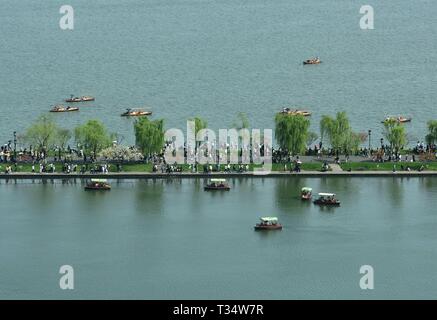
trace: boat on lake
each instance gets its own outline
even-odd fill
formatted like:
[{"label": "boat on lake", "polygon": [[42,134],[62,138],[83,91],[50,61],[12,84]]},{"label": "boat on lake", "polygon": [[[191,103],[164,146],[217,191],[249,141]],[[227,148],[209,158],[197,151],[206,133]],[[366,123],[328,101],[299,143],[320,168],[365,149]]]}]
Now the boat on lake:
[{"label": "boat on lake", "polygon": [[304,200],[311,200],[312,196],[312,188],[306,187],[305,187],[301,189],[301,199]]},{"label": "boat on lake", "polygon": [[283,108],[280,112],[281,114],[294,115],[301,115],[305,117],[310,116],[311,116],[311,112],[306,110],[302,110],[294,109],[294,110],[290,108],[286,107],[287,108]]},{"label": "boat on lake", "polygon": [[65,100],[66,102],[70,103],[81,102],[94,101],[95,99],[94,97],[90,96],[74,97],[74,95],[71,95],[71,97]]},{"label": "boat on lake", "polygon": [[282,225],[278,223],[278,218],[276,217],[261,217],[260,219],[260,223],[257,223],[254,228],[256,231],[263,230],[280,230],[282,229]]},{"label": "boat on lake", "polygon": [[409,117],[398,116],[400,117],[388,117],[383,121],[381,122],[384,123],[390,121],[395,121],[399,123],[405,123],[413,121],[411,117],[407,118]]},{"label": "boat on lake", "polygon": [[137,116],[147,116],[152,114],[152,112],[150,111],[146,111],[142,109],[133,109],[128,108],[125,112],[120,115],[124,117]]},{"label": "boat on lake", "polygon": [[340,206],[340,201],[335,198],[335,194],[333,193],[320,193],[318,194],[319,198],[314,201],[314,204],[322,206]]},{"label": "boat on lake", "polygon": [[210,179],[210,181],[204,188],[205,191],[221,190],[225,191],[229,191],[230,189],[230,187],[226,180],[227,179],[219,179],[215,178],[217,179]]},{"label": "boat on lake", "polygon": [[68,106],[66,107],[62,105],[56,105],[49,111],[51,112],[58,113],[62,112],[66,112],[79,111],[79,108],[75,107]]},{"label": "boat on lake", "polygon": [[108,183],[106,179],[91,179],[89,183],[86,184],[85,189],[86,190],[104,190],[102,191],[110,190],[111,188],[110,184]]},{"label": "boat on lake", "polygon": [[82,96],[81,99],[83,102],[91,101],[95,101],[95,98],[91,96]]},{"label": "boat on lake", "polygon": [[304,66],[305,65],[320,64],[321,62],[320,58],[318,57],[314,58],[308,59],[304,61],[303,62]]}]

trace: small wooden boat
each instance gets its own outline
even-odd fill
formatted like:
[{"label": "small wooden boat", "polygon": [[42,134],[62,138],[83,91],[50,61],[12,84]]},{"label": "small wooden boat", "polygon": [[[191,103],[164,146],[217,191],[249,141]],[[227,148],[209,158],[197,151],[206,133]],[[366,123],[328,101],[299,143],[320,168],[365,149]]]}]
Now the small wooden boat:
[{"label": "small wooden boat", "polygon": [[304,187],[303,189],[302,187],[301,194],[301,199],[304,200],[311,200],[312,196],[312,188]]},{"label": "small wooden boat", "polygon": [[226,179],[211,179],[210,182],[204,188],[205,191],[213,191],[217,190],[228,191],[230,190],[230,187],[226,181]]},{"label": "small wooden boat", "polygon": [[82,98],[78,97],[74,97],[72,94],[70,98],[65,100],[65,102],[69,103],[80,102],[82,101]]},{"label": "small wooden boat", "polygon": [[90,179],[92,180],[88,183],[87,184],[84,189],[87,190],[99,190],[106,191],[111,189],[111,187],[107,181],[106,179]]},{"label": "small wooden boat", "polygon": [[69,106],[65,107],[61,105],[56,105],[58,106],[54,106],[50,111],[51,112],[59,113],[60,112],[66,112],[79,111],[79,108],[77,107],[73,107]]},{"label": "small wooden boat", "polygon": [[340,201],[335,198],[335,194],[331,193],[319,193],[319,198],[314,201],[313,203],[317,205],[324,206],[340,206]]},{"label": "small wooden boat", "polygon": [[278,218],[276,217],[261,217],[260,219],[261,221],[254,226],[254,228],[256,231],[265,230],[282,230],[282,225],[278,223]]},{"label": "small wooden boat", "polygon": [[152,114],[152,112],[151,111],[147,111],[140,109],[127,109],[126,112],[125,112],[120,115],[125,117],[134,116],[147,116]]},{"label": "small wooden boat", "polygon": [[412,120],[411,116],[410,118],[409,118],[401,116],[397,117],[388,117],[383,121],[381,122],[384,123],[390,121],[395,121],[399,123],[404,123],[411,122]]},{"label": "small wooden boat", "polygon": [[285,107],[287,108],[283,108],[282,111],[280,111],[281,114],[294,115],[301,115],[305,117],[311,116],[311,112],[306,110],[297,110],[299,109],[292,110],[291,108]]},{"label": "small wooden boat", "polygon": [[65,102],[72,103],[81,102],[94,101],[95,99],[94,97],[90,96],[74,97],[72,94],[70,98],[65,100]]},{"label": "small wooden boat", "polygon": [[318,57],[314,58],[313,58],[303,61],[304,66],[305,65],[320,64],[321,62],[320,58]]},{"label": "small wooden boat", "polygon": [[95,98],[91,96],[82,96],[81,99],[81,101],[85,102],[90,101],[95,101]]}]

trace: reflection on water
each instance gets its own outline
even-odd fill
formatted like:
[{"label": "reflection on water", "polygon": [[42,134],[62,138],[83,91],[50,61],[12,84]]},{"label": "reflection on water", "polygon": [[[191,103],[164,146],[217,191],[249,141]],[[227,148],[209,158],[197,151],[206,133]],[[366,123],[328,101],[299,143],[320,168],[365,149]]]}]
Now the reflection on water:
[{"label": "reflection on water", "polygon": [[[77,286],[81,288],[70,295],[75,298],[276,298],[431,298],[437,288],[436,283],[428,280],[437,278],[437,257],[431,253],[437,242],[437,216],[434,211],[437,204],[437,178],[313,178],[295,177],[273,178],[230,178],[231,191],[225,192],[203,192],[207,179],[175,179],[111,180],[112,190],[107,192],[84,192],[84,180],[0,181],[0,251],[2,264],[0,297],[33,298],[62,298],[53,279],[60,264],[71,263],[79,270]],[[303,186],[312,187],[314,192],[334,192],[342,202],[341,207],[319,207],[308,201],[301,201],[299,195]],[[357,287],[358,266],[371,263],[377,270],[378,289],[365,296]],[[253,228],[260,216],[277,216],[284,229],[278,232],[255,232]]]}]

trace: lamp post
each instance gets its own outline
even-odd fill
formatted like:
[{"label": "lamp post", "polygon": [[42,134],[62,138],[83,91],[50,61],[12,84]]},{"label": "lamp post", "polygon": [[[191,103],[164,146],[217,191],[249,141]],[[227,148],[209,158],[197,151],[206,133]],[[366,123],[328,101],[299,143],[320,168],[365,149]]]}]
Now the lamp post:
[{"label": "lamp post", "polygon": [[16,131],[13,132],[14,140],[14,163],[16,160],[16,148],[17,142]]},{"label": "lamp post", "polygon": [[370,153],[371,145],[371,132],[372,132],[369,128],[368,133],[369,147],[369,151]]}]

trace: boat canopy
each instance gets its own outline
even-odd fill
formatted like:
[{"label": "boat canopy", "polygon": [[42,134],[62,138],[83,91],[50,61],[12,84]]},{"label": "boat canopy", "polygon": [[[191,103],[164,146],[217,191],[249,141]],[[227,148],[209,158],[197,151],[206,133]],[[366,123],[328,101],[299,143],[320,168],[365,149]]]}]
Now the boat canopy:
[{"label": "boat canopy", "polygon": [[303,187],[302,190],[302,192],[312,192],[312,188],[307,187]]},{"label": "boat canopy", "polygon": [[105,179],[98,179],[94,178],[90,180],[93,182],[101,183],[105,183],[108,181]]},{"label": "boat canopy", "polygon": [[276,217],[261,217],[260,220],[264,222],[270,222],[274,223],[278,221],[278,218]]},{"label": "boat canopy", "polygon": [[226,182],[226,179],[218,178],[214,178],[209,181],[213,182]]},{"label": "boat canopy", "polygon": [[317,195],[324,197],[324,196],[329,197],[335,196],[335,194],[333,193],[320,193]]}]

